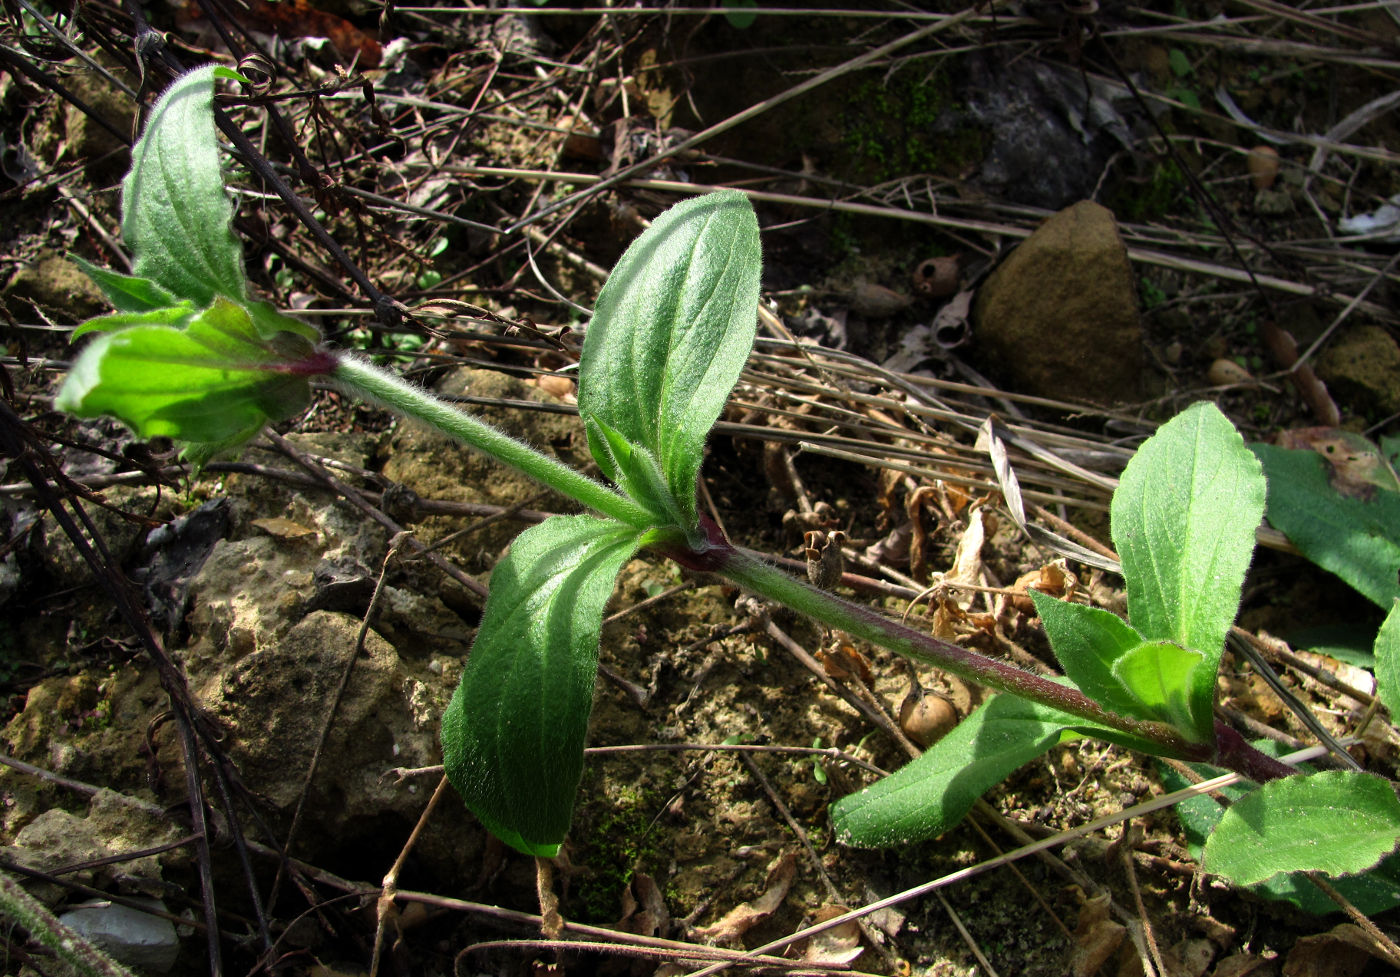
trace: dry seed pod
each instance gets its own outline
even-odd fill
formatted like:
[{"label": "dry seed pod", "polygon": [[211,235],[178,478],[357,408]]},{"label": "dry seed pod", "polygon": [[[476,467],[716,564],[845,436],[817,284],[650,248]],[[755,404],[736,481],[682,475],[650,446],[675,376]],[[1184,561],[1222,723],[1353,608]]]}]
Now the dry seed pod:
[{"label": "dry seed pod", "polygon": [[804,533],[804,545],[809,580],[816,586],[824,590],[829,590],[840,582],[844,569],[844,557],[841,548],[846,539],[846,534],[838,530],[827,533],[818,529]]},{"label": "dry seed pod", "polygon": [[1254,187],[1261,190],[1271,188],[1276,181],[1280,166],[1278,151],[1269,146],[1261,145],[1250,149],[1246,158],[1248,172]]},{"label": "dry seed pod", "polygon": [[869,318],[883,318],[896,314],[910,305],[912,301],[910,297],[883,286],[862,281],[857,283],[851,294],[851,309],[859,315]]},{"label": "dry seed pod", "polygon": [[917,266],[913,276],[913,284],[915,291],[922,295],[935,298],[946,297],[954,294],[958,291],[960,283],[960,262],[957,256],[928,258]]},{"label": "dry seed pod", "polygon": [[1212,363],[1207,372],[1207,380],[1213,386],[1242,385],[1249,385],[1254,383],[1254,379],[1248,370],[1232,359],[1224,358],[1219,358]]},{"label": "dry seed pod", "polygon": [[960,721],[957,709],[947,697],[924,689],[915,682],[899,707],[899,721],[901,729],[910,740],[922,747],[927,748],[947,734]]}]

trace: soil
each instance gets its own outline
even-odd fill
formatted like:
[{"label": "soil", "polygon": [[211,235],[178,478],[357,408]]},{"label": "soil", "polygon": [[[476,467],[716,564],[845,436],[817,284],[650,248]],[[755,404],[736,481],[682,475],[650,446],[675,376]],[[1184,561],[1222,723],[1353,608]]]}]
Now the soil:
[{"label": "soil", "polygon": [[[1024,485],[1064,513],[1071,532],[1108,542],[1105,484],[1155,424],[1203,396],[1215,400],[1251,440],[1316,424],[1330,402],[1346,429],[1393,438],[1400,399],[1393,238],[1339,236],[1336,218],[1374,211],[1397,191],[1395,114],[1340,132],[1337,122],[1395,87],[1397,26],[1379,6],[1326,17],[1336,31],[1274,13],[1222,44],[1205,27],[1214,5],[1185,4],[1171,33],[1145,9],[1021,8],[983,12],[755,116],[615,187],[512,233],[515,220],[586,184],[542,180],[545,171],[602,178],[915,28],[889,19],[763,16],[740,28],[724,15],[396,12],[255,4],[232,36],[267,47],[279,78],[227,107],[373,285],[411,314],[397,319],[366,295],[241,158],[229,167],[254,288],[319,324],[329,339],[397,363],[506,431],[574,465],[589,463],[569,372],[600,276],[647,220],[676,198],[666,181],[753,188],[765,246],[764,299],[779,317],[709,445],[703,487],[732,540],[801,569],[803,527],[841,528],[855,557],[844,590],[993,654],[1048,672],[1055,664],[1035,618],[999,597],[910,601],[932,575],[951,571],[975,509],[988,517],[978,579],[1003,587],[1052,560],[1009,519],[975,431],[991,413],[1069,454],[1095,477],[1065,477],[1015,454]],[[440,437],[322,390],[306,413],[242,455],[190,474],[167,443],[138,444],[114,422],[73,422],[48,407],[69,355],[67,328],[102,310],[101,296],[65,255],[116,266],[121,178],[137,85],[128,15],[99,2],[56,23],[102,70],[70,56],[28,13],[6,27],[31,70],[0,75],[6,402],[41,476],[9,458],[0,496],[7,532],[0,555],[3,861],[58,910],[115,896],[156,898],[180,924],[175,974],[212,972],[201,879],[217,894],[221,972],[369,973],[381,881],[404,852],[379,968],[401,974],[687,973],[700,967],[672,942],[643,957],[541,944],[536,865],[492,840],[449,791],[419,823],[440,776],[437,723],[470,648],[490,571],[521,527],[568,504]],[[1165,793],[1163,767],[1095,740],[1062,745],[994,789],[966,823],[939,839],[893,851],[857,851],[834,840],[828,804],[908,761],[910,744],[895,734],[901,705],[918,687],[945,695],[962,716],[982,697],[958,680],[835,635],[656,557],[623,568],[603,634],[589,755],[569,841],[551,869],[568,940],[616,939],[581,926],[749,950],[804,927]],[[793,970],[839,965],[880,974],[1329,974],[1357,944],[1339,914],[1314,916],[1202,875],[1175,814],[1158,810],[875,913],[862,932],[789,950]],[[1127,354],[1070,377],[1007,362],[1069,335],[1031,331],[979,344],[968,302],[1008,252],[1053,213],[1090,198],[1117,215],[1114,303],[1139,310]],[[1381,611],[1294,553],[1261,549],[1247,585],[1241,624],[1275,636],[1346,623],[1373,637]],[[1315,741],[1244,663],[1226,657],[1221,702],[1292,741]],[[207,16],[153,7],[147,13],[184,64],[231,57]],[[1282,665],[1284,680],[1336,736],[1356,731],[1365,704]],[[1266,336],[1277,325],[1308,349],[1329,394],[1295,389]],[[91,562],[48,507],[59,496],[80,504],[105,552]],[[1394,777],[1396,731],[1378,720],[1355,751],[1372,771]],[[53,973],[44,953],[13,930],[4,939],[6,972]],[[1072,562],[1079,588],[1122,613],[1121,580]],[[1273,181],[1249,174],[1247,151],[1280,137]],[[920,291],[931,258],[955,262],[947,294]],[[203,862],[189,800],[197,787],[214,844]],[[940,399],[937,423],[909,409],[908,383]],[[1231,122],[1212,94],[1220,85],[1258,127]],[[828,347],[793,356],[784,331]],[[1333,150],[1318,162],[1307,139],[1327,133]],[[1363,951],[1353,972],[1389,972]],[[1245,372],[1214,386],[1219,360]],[[248,897],[242,841],[260,899]]]}]

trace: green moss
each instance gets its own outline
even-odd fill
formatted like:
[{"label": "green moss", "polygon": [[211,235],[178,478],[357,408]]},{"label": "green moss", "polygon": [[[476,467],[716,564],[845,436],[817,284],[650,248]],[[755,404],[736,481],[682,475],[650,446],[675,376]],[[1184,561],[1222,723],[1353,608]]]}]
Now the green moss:
[{"label": "green moss", "polygon": [[1120,218],[1137,222],[1159,220],[1181,209],[1182,201],[1188,197],[1187,182],[1173,162],[1165,161],[1157,164],[1146,181],[1124,181],[1110,198],[1109,206]]},{"label": "green moss", "polygon": [[614,924],[622,916],[621,896],[638,870],[657,877],[664,871],[668,857],[661,844],[664,839],[654,826],[654,821],[667,799],[661,792],[647,787],[625,784],[591,771],[586,773],[579,797],[591,799],[576,817],[570,837],[574,847],[572,859],[578,872],[571,881],[568,896],[567,915],[582,922]]},{"label": "green moss", "polygon": [[959,108],[951,94],[951,85],[942,71],[923,76],[911,69],[891,76],[865,75],[848,88],[842,111],[844,147],[850,157],[848,168],[866,181],[877,183],[916,173],[930,173],[955,177],[970,163],[979,162],[985,152],[985,135],[976,126],[960,126],[938,132],[939,117]]}]

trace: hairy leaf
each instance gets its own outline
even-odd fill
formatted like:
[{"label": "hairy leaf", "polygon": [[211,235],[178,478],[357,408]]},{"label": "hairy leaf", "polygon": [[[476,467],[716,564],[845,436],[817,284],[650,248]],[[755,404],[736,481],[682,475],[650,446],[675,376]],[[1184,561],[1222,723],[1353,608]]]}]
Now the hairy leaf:
[{"label": "hairy leaf", "polygon": [[96,284],[110,303],[121,313],[142,313],[170,307],[177,304],[177,298],[151,279],[126,275],[95,265],[76,255],[69,257]]},{"label": "hairy leaf", "polygon": [[[696,484],[704,443],[745,363],[755,335],[760,263],[758,225],[747,198],[735,191],[721,191],[684,201],[662,214],[625,252],[600,293],[584,344],[578,395],[580,414],[604,423],[632,444],[647,449],[659,464],[690,532],[697,525]],[[590,429],[590,448],[606,475],[616,480],[620,474],[599,430]]]},{"label": "hairy leaf", "polygon": [[1265,486],[1259,465],[1227,418],[1210,403],[1197,403],[1161,427],[1130,460],[1111,503],[1111,532],[1123,565],[1130,622],[1147,642],[1167,641],[1202,654],[1204,666],[1191,671],[1192,688],[1188,698],[1193,716],[1208,715],[1213,701],[1215,677],[1227,633],[1236,616],[1264,504]]},{"label": "hairy leaf", "polygon": [[494,835],[524,853],[548,857],[556,854],[569,828],[575,794],[582,773],[584,740],[593,697],[602,616],[619,570],[639,547],[639,531],[612,520],[580,515],[552,517],[520,534],[493,572],[484,615],[461,680],[443,717],[442,737],[447,775],[468,806]]},{"label": "hairy leaf", "polygon": [[1067,675],[1081,690],[1107,708],[1126,716],[1167,722],[1201,742],[1208,742],[1214,733],[1209,700],[1203,713],[1193,714],[1190,693],[1194,687],[1193,670],[1203,666],[1201,655],[1170,643],[1145,642],[1131,626],[1104,610],[1057,599],[1033,590],[1029,592],[1055,652]]},{"label": "hairy leaf", "polygon": [[1312,450],[1294,450],[1256,443],[1252,448],[1269,476],[1268,521],[1294,543],[1310,561],[1333,573],[1385,609],[1400,595],[1397,569],[1400,565],[1400,493],[1377,488],[1361,493],[1329,478],[1329,466],[1322,456]]},{"label": "hairy leaf", "polygon": [[1390,785],[1381,777],[1349,771],[1331,771],[1272,780],[1240,799],[1228,809],[1204,846],[1203,868],[1244,886],[1261,882],[1281,872],[1317,871],[1333,875],[1350,875],[1368,870],[1393,851],[1400,836],[1400,803]]},{"label": "hairy leaf", "polygon": [[1152,718],[1158,718],[1193,736],[1199,742],[1210,742],[1214,731],[1211,699],[1200,700],[1191,694],[1198,686],[1197,671],[1205,669],[1213,684],[1215,671],[1205,665],[1201,652],[1183,648],[1171,642],[1144,642],[1126,653],[1113,664],[1113,673],[1146,708]]},{"label": "hairy leaf", "polygon": [[122,185],[122,235],[133,251],[136,277],[150,280],[174,296],[205,307],[218,295],[241,300],[246,290],[240,247],[230,230],[233,208],[224,187],[214,131],[213,102],[214,78],[242,79],[230,69],[209,65],[184,74],[170,85],[152,109],[144,134],[132,151],[132,166]]},{"label": "hairy leaf", "polygon": [[656,459],[645,447],[631,443],[618,431],[597,418],[589,417],[585,419],[585,427],[596,457],[600,451],[607,459],[611,478],[628,496],[648,510],[659,523],[666,525],[681,525],[685,518]]},{"label": "hairy leaf", "polygon": [[1106,610],[1060,600],[1033,589],[1028,592],[1041,619],[1052,648],[1066,675],[1082,691],[1108,709],[1124,715],[1155,719],[1163,717],[1143,715],[1141,702],[1127,690],[1113,672],[1114,662],[1142,643],[1142,638],[1131,626]]},{"label": "hairy leaf", "polygon": [[287,332],[262,337],[244,308],[222,297],[183,327],[156,324],[138,325],[96,336],[77,357],[55,400],[55,407],[83,417],[112,414],[144,437],[168,436],[181,441],[218,448],[231,447],[253,437],[264,424],[293,416],[309,402],[311,373],[320,372],[314,347],[302,336]]},{"label": "hairy leaf", "polygon": [[76,340],[89,333],[100,332],[113,332],[136,325],[162,325],[175,326],[182,325],[195,314],[195,308],[187,301],[175,305],[138,312],[117,312],[92,318],[75,327],[70,336],[70,341]]},{"label": "hairy leaf", "polygon": [[937,837],[959,822],[979,796],[1020,767],[1062,741],[1090,735],[1139,749],[1151,747],[1135,738],[1054,709],[1012,695],[995,695],[914,761],[864,790],[840,799],[831,808],[831,818],[840,842],[859,847],[885,847]]},{"label": "hairy leaf", "polygon": [[1389,611],[1379,630],[1374,644],[1375,675],[1378,694],[1391,715],[1392,723],[1400,719],[1400,597],[1393,601]]},{"label": "hairy leaf", "polygon": [[[1400,906],[1400,855],[1390,855],[1375,868],[1359,875],[1334,879],[1334,886],[1364,913],[1372,914]],[[1278,874],[1247,888],[1268,899],[1288,902],[1310,913],[1321,915],[1340,912],[1340,907],[1315,886],[1304,873]],[[1207,839],[1221,819],[1226,808],[1211,795],[1196,795],[1180,802],[1172,809],[1181,824],[1188,850],[1198,861]],[[1170,792],[1188,787],[1190,781],[1173,767],[1159,762],[1157,769],[1164,785]],[[1233,803],[1254,790],[1256,785],[1249,783],[1239,783],[1221,789],[1218,793]],[[1204,764],[1189,764],[1201,778],[1208,779],[1226,771]],[[1256,744],[1266,752],[1273,752],[1277,745],[1268,740]]]}]

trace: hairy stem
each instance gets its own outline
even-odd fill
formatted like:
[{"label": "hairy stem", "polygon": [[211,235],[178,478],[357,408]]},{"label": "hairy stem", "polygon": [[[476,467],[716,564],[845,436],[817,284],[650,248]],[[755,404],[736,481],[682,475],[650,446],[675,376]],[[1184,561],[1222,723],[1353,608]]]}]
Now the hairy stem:
[{"label": "hairy stem", "polygon": [[1284,775],[1288,769],[1258,752],[1227,728],[1217,727],[1217,744],[1193,742],[1167,723],[1125,717],[1109,711],[1079,691],[900,624],[870,608],[844,600],[765,563],[756,556],[734,547],[708,518],[701,516],[697,546],[675,527],[658,527],[644,508],[618,492],[500,432],[391,373],[354,357],[342,355],[329,376],[344,390],[421,421],[597,511],[632,526],[648,530],[650,548],[687,567],[720,574],[756,594],[777,601],[817,621],[910,658],[940,667],[971,681],[1054,708],[1151,743],[1158,754],[1181,759],[1221,763],[1257,781]]},{"label": "hairy stem", "polygon": [[87,977],[135,977],[131,970],[117,962],[83,936],[58,920],[43,903],[30,894],[9,874],[0,871],[0,916],[7,917],[27,931],[32,938],[50,950],[76,972]]},{"label": "hairy stem", "polygon": [[616,491],[506,435],[469,414],[443,402],[431,394],[393,374],[358,358],[342,354],[329,375],[341,389],[409,417],[419,420],[504,464],[600,513],[641,529],[651,528],[655,521],[643,508]]},{"label": "hairy stem", "polygon": [[824,624],[919,661],[937,666],[972,681],[1072,714],[1152,742],[1166,755],[1184,759],[1206,759],[1212,751],[1208,745],[1192,742],[1168,724],[1119,716],[1075,689],[936,638],[892,620],[870,608],[847,601],[769,565],[742,550],[732,549],[718,559],[717,573],[754,592],[777,601]]}]

